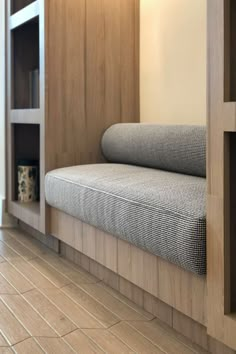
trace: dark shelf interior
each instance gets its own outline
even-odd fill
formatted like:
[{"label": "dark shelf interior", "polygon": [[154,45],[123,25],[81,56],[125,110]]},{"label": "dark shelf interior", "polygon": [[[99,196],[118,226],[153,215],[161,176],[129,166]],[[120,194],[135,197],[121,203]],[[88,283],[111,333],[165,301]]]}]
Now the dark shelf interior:
[{"label": "dark shelf interior", "polygon": [[14,200],[18,200],[18,184],[17,167],[20,161],[37,161],[39,165],[40,155],[40,126],[36,124],[12,124],[12,134],[14,146],[13,155],[13,164],[14,196],[13,195]]},{"label": "dark shelf interior", "polygon": [[235,42],[236,34],[236,0],[225,0],[225,102],[236,102],[236,40]]},{"label": "dark shelf interior", "polygon": [[226,278],[225,286],[226,284],[225,294],[228,294],[227,299],[227,312],[232,313],[236,312],[236,260],[235,256],[236,252],[236,182],[236,133],[225,133],[225,164],[224,168],[225,174],[224,178],[225,180],[225,200],[226,202],[225,207],[226,211],[225,216],[225,232],[226,236],[225,243],[225,280]]},{"label": "dark shelf interior", "polygon": [[[12,88],[13,92],[12,109],[20,109],[39,108],[39,18],[37,17],[12,31]],[[32,87],[32,77],[36,77],[34,73],[37,73],[37,80],[34,79]],[[32,99],[36,94],[37,98]],[[31,90],[33,86],[34,90]]]},{"label": "dark shelf interior", "polygon": [[30,4],[34,2],[36,0],[11,0],[11,14],[13,14],[19,11]]}]

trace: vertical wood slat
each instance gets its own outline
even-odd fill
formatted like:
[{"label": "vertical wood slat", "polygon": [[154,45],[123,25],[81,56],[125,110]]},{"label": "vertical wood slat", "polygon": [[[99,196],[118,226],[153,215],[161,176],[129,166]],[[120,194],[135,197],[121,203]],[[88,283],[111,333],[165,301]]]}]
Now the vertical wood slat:
[{"label": "vertical wood slat", "polygon": [[87,163],[92,163],[101,160],[100,141],[103,130],[105,127],[104,123],[105,109],[105,17],[104,0],[91,0],[86,3],[86,53],[85,51],[86,59],[86,80],[85,84],[86,100],[86,123],[88,128],[86,132],[86,138],[88,141],[88,156],[86,157]]},{"label": "vertical wood slat", "polygon": [[[117,0],[112,1],[106,0],[80,0],[76,2],[76,10],[74,2],[59,0],[51,0],[49,4],[48,75],[49,102],[46,123],[46,137],[47,144],[46,171],[63,166],[102,161],[100,146],[101,136],[107,127],[114,123],[121,122],[121,106],[126,115],[123,121],[139,121],[134,101],[138,104],[136,84],[138,73],[134,65],[136,59],[134,49],[138,29],[135,23],[137,17],[135,0]],[[121,38],[121,26],[130,29],[127,37]],[[123,5],[123,10],[121,14],[121,1]]]}]

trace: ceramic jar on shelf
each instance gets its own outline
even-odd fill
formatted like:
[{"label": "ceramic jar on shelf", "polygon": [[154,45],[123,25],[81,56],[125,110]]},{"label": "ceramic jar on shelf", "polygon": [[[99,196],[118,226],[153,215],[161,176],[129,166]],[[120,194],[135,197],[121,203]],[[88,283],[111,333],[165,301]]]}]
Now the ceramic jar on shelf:
[{"label": "ceramic jar on shelf", "polygon": [[23,160],[19,161],[17,166],[18,176],[18,201],[25,203],[31,202],[38,201],[39,197],[39,168],[38,161],[33,161],[27,160],[21,161]]}]

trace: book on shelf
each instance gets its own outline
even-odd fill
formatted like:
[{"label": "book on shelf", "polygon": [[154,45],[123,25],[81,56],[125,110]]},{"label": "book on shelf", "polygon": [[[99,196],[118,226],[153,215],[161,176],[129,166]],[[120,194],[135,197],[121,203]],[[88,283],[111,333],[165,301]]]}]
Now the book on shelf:
[{"label": "book on shelf", "polygon": [[29,104],[30,108],[39,108],[39,69],[36,69],[29,72]]}]

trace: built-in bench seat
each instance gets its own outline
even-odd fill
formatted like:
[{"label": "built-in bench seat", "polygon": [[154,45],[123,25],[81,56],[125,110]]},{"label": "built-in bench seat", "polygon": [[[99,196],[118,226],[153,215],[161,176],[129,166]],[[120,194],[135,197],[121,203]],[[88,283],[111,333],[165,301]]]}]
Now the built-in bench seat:
[{"label": "built-in bench seat", "polygon": [[206,217],[205,140],[205,128],[194,126],[163,126],[144,124],[118,124],[108,129],[103,138],[102,147],[104,155],[110,163],[77,166],[55,170],[46,175],[46,199],[49,205],[100,229],[135,245],[197,274],[206,274]]}]

